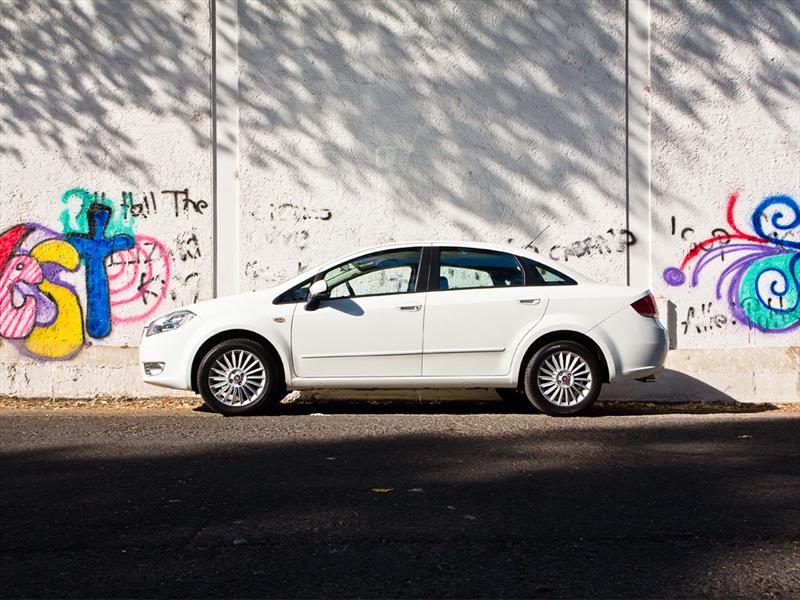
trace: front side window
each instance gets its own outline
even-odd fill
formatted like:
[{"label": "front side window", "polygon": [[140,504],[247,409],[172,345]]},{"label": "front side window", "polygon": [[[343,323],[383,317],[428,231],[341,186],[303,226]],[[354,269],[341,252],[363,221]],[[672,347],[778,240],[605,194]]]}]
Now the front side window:
[{"label": "front side window", "polygon": [[491,287],[508,287],[524,285],[524,273],[518,261],[510,254],[486,250],[466,248],[440,248],[439,290]]},{"label": "front side window", "polygon": [[313,281],[313,277],[288,290],[279,296],[275,301],[276,304],[303,302],[307,302],[310,285]]},{"label": "front side window", "polygon": [[377,252],[353,259],[326,272],[324,278],[327,283],[331,298],[359,297],[413,292],[416,288],[421,252],[421,248],[407,248]]}]

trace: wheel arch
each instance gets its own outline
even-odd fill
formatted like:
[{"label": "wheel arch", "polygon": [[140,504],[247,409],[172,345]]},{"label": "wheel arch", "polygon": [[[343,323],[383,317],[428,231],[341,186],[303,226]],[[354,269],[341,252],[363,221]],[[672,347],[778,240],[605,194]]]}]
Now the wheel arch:
[{"label": "wheel arch", "polygon": [[201,360],[206,353],[216,345],[224,341],[235,339],[247,339],[255,342],[262,346],[275,362],[280,370],[278,380],[283,382],[286,386],[286,366],[280,354],[273,343],[259,333],[246,329],[230,329],[216,333],[204,341],[197,350],[194,355],[192,362],[190,376],[191,389],[196,393],[199,393],[197,383],[197,374]]},{"label": "wheel arch", "polygon": [[606,383],[610,382],[610,374],[608,360],[605,353],[598,342],[588,335],[577,331],[571,330],[563,329],[548,332],[533,340],[528,346],[524,353],[517,369],[517,387],[523,381],[525,368],[531,356],[541,348],[549,343],[559,341],[572,341],[581,344],[591,351],[597,357],[602,373],[602,381]]}]

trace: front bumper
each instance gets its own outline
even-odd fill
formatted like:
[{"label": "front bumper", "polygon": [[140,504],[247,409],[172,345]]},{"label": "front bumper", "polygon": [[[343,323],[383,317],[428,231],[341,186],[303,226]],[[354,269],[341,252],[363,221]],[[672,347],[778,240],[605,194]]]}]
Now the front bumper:
[{"label": "front bumper", "polygon": [[[139,368],[142,379],[145,383],[176,389],[191,390],[191,369],[198,336],[203,327],[203,321],[196,316],[176,330],[159,333],[148,337],[143,330],[139,353]],[[145,363],[164,365],[161,369],[145,369]]]}]

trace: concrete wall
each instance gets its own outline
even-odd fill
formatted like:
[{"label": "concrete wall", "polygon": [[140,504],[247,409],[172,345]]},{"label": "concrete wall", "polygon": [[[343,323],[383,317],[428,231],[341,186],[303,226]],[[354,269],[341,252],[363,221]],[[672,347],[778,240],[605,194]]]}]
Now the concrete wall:
[{"label": "concrete wall", "polygon": [[[97,1],[74,3],[5,3],[0,6],[0,121],[0,231],[23,236],[21,254],[50,252],[62,263],[59,292],[73,312],[49,302],[40,284],[27,338],[12,340],[12,328],[24,329],[24,317],[0,316],[7,329],[0,343],[0,393],[27,396],[159,395],[165,391],[137,383],[134,345],[150,314],[213,295],[262,288],[332,256],[366,244],[433,237],[505,241],[512,247],[530,247],[602,281],[649,285],[658,296],[676,347],[659,385],[609,385],[607,398],[800,400],[800,309],[797,305],[800,266],[789,276],[800,224],[789,225],[800,197],[800,5],[796,2],[753,3],[609,2],[447,2],[173,1],[126,3]],[[95,192],[111,213],[105,241],[86,242],[85,253],[112,251],[100,268],[76,261],[63,243],[66,234],[88,235]],[[768,197],[783,197],[761,208],[762,233],[753,229],[752,216]],[[736,194],[733,225],[727,221],[729,198]],[[110,305],[109,327],[103,329],[103,305]],[[102,277],[110,282],[110,294],[103,296]]]}]

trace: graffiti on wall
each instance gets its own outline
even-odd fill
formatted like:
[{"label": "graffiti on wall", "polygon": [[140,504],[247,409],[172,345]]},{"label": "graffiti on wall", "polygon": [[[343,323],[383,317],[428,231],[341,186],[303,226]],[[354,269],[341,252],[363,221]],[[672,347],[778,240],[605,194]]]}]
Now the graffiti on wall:
[{"label": "graffiti on wall", "polygon": [[[0,234],[0,337],[14,342],[25,354],[42,359],[65,359],[73,357],[87,344],[87,338],[102,339],[110,335],[114,326],[144,320],[154,315],[169,292],[172,256],[160,239],[136,232],[136,220],[159,210],[152,193],[142,196],[149,201],[143,209],[133,209],[131,193],[123,193],[122,203],[115,202],[103,193],[90,193],[80,187],[63,193],[60,219],[62,230],[57,231],[37,223],[26,223],[14,225]],[[188,191],[169,191],[171,211],[201,214],[207,203],[190,199]],[[178,236],[181,261],[199,258],[200,251],[196,236],[192,233]],[[194,272],[187,285],[198,276]]]},{"label": "graffiti on wall", "polygon": [[[541,248],[534,242],[550,227],[548,226],[535,238],[527,243],[523,248],[532,250],[538,254],[546,254],[551,260],[568,262],[571,258],[576,259],[625,253],[627,248],[637,243],[637,237],[630,231],[623,228],[619,229],[611,228],[603,232],[563,244],[555,244],[547,248]],[[513,243],[514,239],[509,239],[508,243]]]},{"label": "graffiti on wall", "polygon": [[[318,226],[333,219],[335,215],[331,209],[322,207],[309,207],[298,203],[282,202],[280,203],[269,203],[264,213],[249,210],[249,217],[254,221],[264,226],[265,235],[271,245],[272,257],[269,265],[261,264],[258,259],[247,260],[243,266],[243,275],[253,289],[257,289],[263,282],[277,282],[284,281],[306,270],[310,265],[295,260],[298,254],[302,255]],[[283,249],[288,255],[285,260],[275,255],[280,253]]]},{"label": "graffiti on wall", "polygon": [[770,196],[762,200],[750,214],[751,233],[745,232],[736,222],[734,214],[739,194],[734,192],[729,198],[727,206],[727,229],[717,229],[712,236],[694,245],[684,256],[679,266],[671,266],[663,271],[663,278],[669,286],[681,286],[688,282],[691,287],[696,287],[706,267],[718,260],[725,265],[715,281],[716,298],[726,304],[733,324],[738,323],[767,333],[784,333],[800,328],[800,239],[800,207],[795,199],[787,195]]},{"label": "graffiti on wall", "polygon": [[168,195],[166,201],[169,206],[167,210],[174,210],[175,218],[186,212],[193,212],[201,215],[208,206],[208,202],[201,200],[191,199],[188,188],[183,190],[162,190],[158,196],[154,191],[141,193],[141,199],[137,202],[132,191],[123,191],[120,206],[123,210],[122,217],[125,218],[129,210],[132,217],[147,218],[159,212],[159,204],[163,206],[165,199],[159,196]]}]

